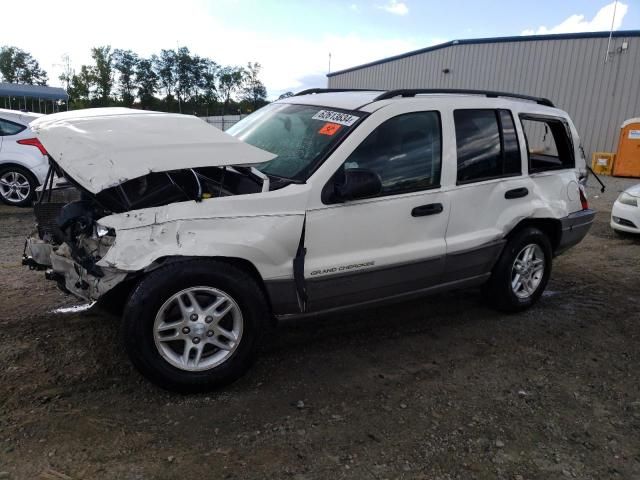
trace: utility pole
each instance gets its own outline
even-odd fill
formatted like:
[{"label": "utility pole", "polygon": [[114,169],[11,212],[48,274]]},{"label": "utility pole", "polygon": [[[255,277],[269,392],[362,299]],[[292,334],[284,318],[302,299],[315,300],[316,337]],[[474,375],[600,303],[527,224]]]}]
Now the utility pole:
[{"label": "utility pole", "polygon": [[331,73],[331,52],[329,52],[328,57],[328,73]]},{"label": "utility pole", "polygon": [[605,56],[604,64],[608,63],[608,59],[610,54],[610,47],[612,38],[612,34],[614,26],[618,0],[614,0],[614,7],[611,24],[610,33],[607,45],[607,50]]}]

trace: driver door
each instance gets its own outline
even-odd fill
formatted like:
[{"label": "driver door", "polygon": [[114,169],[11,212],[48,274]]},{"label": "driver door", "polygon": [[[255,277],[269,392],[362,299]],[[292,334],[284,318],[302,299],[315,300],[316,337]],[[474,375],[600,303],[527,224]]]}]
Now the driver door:
[{"label": "driver door", "polygon": [[[447,193],[441,190],[442,140],[440,112],[435,111],[419,111],[397,115],[377,125],[366,138],[348,157],[323,190],[323,204],[307,211],[305,242],[306,252],[304,274],[308,300],[307,311],[315,311],[355,304],[427,289],[441,282],[446,251],[445,234],[450,209]],[[352,168],[365,169],[375,172],[380,178],[382,189],[377,195],[347,201],[327,195],[343,180],[345,170]]]}]

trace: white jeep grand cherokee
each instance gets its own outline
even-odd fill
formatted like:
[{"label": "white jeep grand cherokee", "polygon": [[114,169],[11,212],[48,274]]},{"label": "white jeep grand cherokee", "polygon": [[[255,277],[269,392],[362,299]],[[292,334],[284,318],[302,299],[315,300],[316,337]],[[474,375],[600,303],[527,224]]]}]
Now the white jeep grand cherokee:
[{"label": "white jeep grand cherokee", "polygon": [[581,241],[594,221],[578,178],[585,165],[577,132],[567,113],[553,107],[548,100],[497,92],[432,90],[345,91],[315,90],[269,104],[224,133],[194,117],[123,109],[96,109],[50,115],[31,124],[50,156],[49,186],[55,173],[73,183],[78,199],[65,205],[55,188],[46,188],[36,209],[39,230],[28,239],[23,263],[42,270],[64,290],[88,300],[98,300],[113,308],[124,298],[123,335],[131,360],[147,378],[166,388],[184,391],[204,390],[233,381],[244,373],[255,356],[261,335],[277,318],[311,315],[483,284],[486,300],[502,311],[519,311],[538,301],[550,277],[553,257]]}]

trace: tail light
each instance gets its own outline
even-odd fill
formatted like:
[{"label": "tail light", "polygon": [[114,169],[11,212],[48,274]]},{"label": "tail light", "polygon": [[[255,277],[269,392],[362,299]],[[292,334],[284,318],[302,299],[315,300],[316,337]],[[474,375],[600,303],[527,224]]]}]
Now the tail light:
[{"label": "tail light", "polygon": [[587,199],[584,190],[584,189],[580,184],[579,189],[579,194],[582,207],[583,211],[589,208],[588,200]]},{"label": "tail light", "polygon": [[48,153],[44,147],[41,143],[38,138],[26,138],[28,139],[23,139],[17,140],[17,143],[23,145],[33,146],[39,149],[42,155],[47,155]]}]

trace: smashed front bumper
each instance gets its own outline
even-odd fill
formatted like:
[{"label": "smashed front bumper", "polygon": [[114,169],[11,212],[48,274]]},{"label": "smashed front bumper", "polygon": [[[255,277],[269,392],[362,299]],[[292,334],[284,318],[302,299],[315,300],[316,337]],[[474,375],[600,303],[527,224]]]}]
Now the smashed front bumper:
[{"label": "smashed front bumper", "polygon": [[61,290],[88,301],[96,301],[107,292],[120,283],[127,277],[128,273],[113,268],[93,266],[89,269],[81,265],[73,259],[70,247],[65,243],[58,246],[54,246],[40,239],[36,233],[27,238],[22,263],[34,270],[45,270],[45,277],[56,282]]}]

